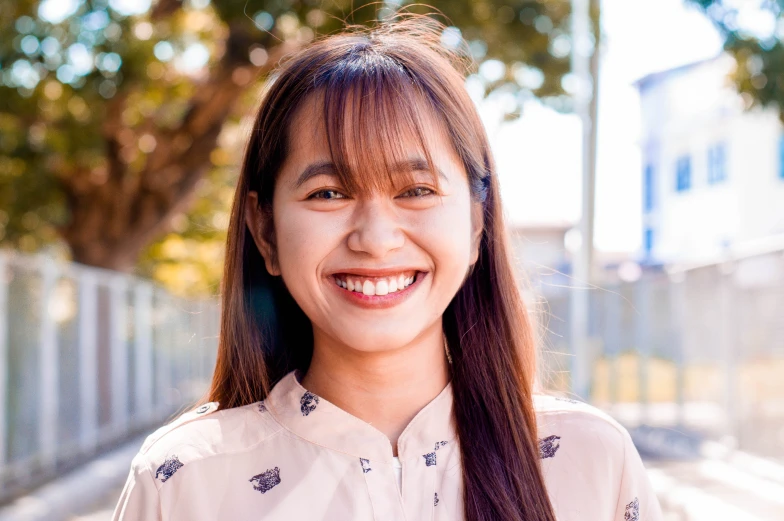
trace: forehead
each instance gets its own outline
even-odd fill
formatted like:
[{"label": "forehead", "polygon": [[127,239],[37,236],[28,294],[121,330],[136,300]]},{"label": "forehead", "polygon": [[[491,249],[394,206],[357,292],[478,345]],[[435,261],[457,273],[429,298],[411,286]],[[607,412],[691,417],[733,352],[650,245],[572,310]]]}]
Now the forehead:
[{"label": "forehead", "polygon": [[432,160],[432,173],[435,178],[439,169],[442,173],[464,170],[454,149],[444,123],[423,99],[411,99],[403,106],[396,100],[367,95],[355,89],[341,99],[328,95],[323,91],[308,95],[293,114],[286,137],[287,151],[284,170],[297,172],[313,161],[327,161],[335,165],[336,174],[344,184],[359,191],[370,190],[395,181],[402,172],[395,166],[409,163],[411,159]]},{"label": "forehead", "polygon": [[[312,143],[328,146],[328,139],[359,137],[363,143],[384,134],[394,136],[397,142],[403,142],[410,146],[420,146],[417,127],[423,132],[427,145],[450,145],[444,124],[430,107],[421,99],[410,100],[410,105],[404,110],[381,110],[377,107],[369,107],[367,99],[359,99],[355,96],[347,97],[344,107],[336,107],[337,104],[326,99],[323,90],[308,95],[294,112],[287,137],[288,147],[291,151],[304,147],[304,141],[309,147]],[[339,118],[339,125],[330,124],[329,118]],[[346,145],[361,144],[347,140]],[[341,130],[342,136],[335,135],[337,130]],[[343,109],[340,114],[337,113],[339,108]]]}]

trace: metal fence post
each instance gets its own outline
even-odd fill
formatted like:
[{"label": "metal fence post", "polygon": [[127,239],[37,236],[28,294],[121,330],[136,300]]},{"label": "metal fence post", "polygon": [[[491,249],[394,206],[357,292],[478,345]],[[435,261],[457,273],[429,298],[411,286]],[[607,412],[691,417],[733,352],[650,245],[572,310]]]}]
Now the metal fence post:
[{"label": "metal fence post", "polygon": [[127,336],[127,300],[126,296],[127,286],[124,275],[115,275],[111,278],[110,287],[110,323],[109,327],[110,335],[111,368],[112,380],[111,388],[112,418],[113,429],[117,432],[122,432],[127,425],[128,413],[128,359]]},{"label": "metal fence post", "polygon": [[206,322],[207,316],[207,307],[205,302],[201,301],[198,304],[198,320],[196,320],[196,343],[194,347],[192,359],[194,360],[194,371],[195,378],[200,384],[205,381],[204,359],[205,333],[208,326]]},{"label": "metal fence post", "polygon": [[153,366],[152,335],[152,286],[146,282],[137,282],[134,293],[135,301],[135,347],[136,409],[142,422],[148,421],[152,415]]},{"label": "metal fence post", "polygon": [[605,297],[606,305],[605,340],[605,352],[607,359],[609,371],[609,399],[612,411],[616,407],[619,401],[618,368],[621,350],[621,324],[620,301],[622,297],[621,283],[612,288]]},{"label": "metal fence post", "polygon": [[195,396],[194,381],[194,366],[193,362],[196,345],[194,341],[197,335],[196,324],[199,318],[197,309],[194,309],[194,303],[184,301],[180,301],[180,305],[185,310],[183,331],[187,336],[183,337],[184,344],[178,354],[176,361],[182,368],[179,375],[179,382],[178,386],[182,394],[182,402],[187,403]]},{"label": "metal fence post", "polygon": [[39,443],[42,465],[45,469],[51,469],[56,465],[57,451],[58,401],[59,391],[57,327],[50,309],[58,274],[57,266],[52,259],[41,256],[39,260],[39,268],[41,275],[42,285],[40,309],[41,317],[41,326],[39,340],[40,357],[39,362]]},{"label": "metal fence post", "polygon": [[209,319],[209,326],[205,333],[205,340],[202,352],[203,362],[203,373],[208,382],[210,381],[214,370],[216,360],[218,343],[218,338],[220,327],[219,305],[211,303],[206,306]]},{"label": "metal fence post", "polygon": [[720,317],[722,332],[720,343],[720,351],[722,358],[723,388],[723,401],[727,416],[728,433],[735,442],[739,441],[738,404],[737,395],[737,373],[739,369],[735,355],[737,351],[737,318],[732,311],[735,297],[733,278],[735,267],[734,261],[718,265],[719,275],[719,287]]},{"label": "metal fence post", "polygon": [[673,350],[676,366],[676,424],[683,427],[685,418],[684,410],[685,406],[684,388],[685,380],[684,369],[685,359],[683,336],[683,317],[685,305],[685,272],[671,272],[669,276],[669,302],[670,342]]},{"label": "metal fence post", "polygon": [[95,275],[92,270],[84,268],[79,270],[79,331],[78,336],[79,340],[80,410],[80,445],[82,450],[89,453],[95,449],[97,442],[98,416],[97,377],[97,283]]},{"label": "metal fence post", "polygon": [[169,348],[171,340],[170,322],[171,304],[167,295],[159,288],[154,288],[154,296],[156,320],[156,333],[153,346],[153,355],[155,359],[155,377],[158,394],[155,398],[155,413],[157,417],[168,414],[171,402],[170,396],[171,390],[171,377],[169,369]]},{"label": "metal fence post", "polygon": [[649,408],[649,369],[651,349],[651,344],[649,327],[650,313],[650,304],[649,277],[644,275],[637,281],[635,295],[635,307],[637,311],[635,315],[635,342],[638,354],[638,398],[640,406],[639,422],[644,424],[650,421]]},{"label": "metal fence post", "polygon": [[0,252],[0,470],[4,467],[6,463],[8,435],[8,426],[6,414],[7,409],[8,383],[8,287],[9,280],[8,265],[6,256]]}]

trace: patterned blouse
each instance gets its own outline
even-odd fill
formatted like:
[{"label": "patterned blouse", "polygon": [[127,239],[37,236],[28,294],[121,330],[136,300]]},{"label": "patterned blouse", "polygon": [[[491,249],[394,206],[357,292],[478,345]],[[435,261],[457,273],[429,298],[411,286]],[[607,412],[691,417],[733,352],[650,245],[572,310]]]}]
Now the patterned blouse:
[{"label": "patterned blouse", "polygon": [[[187,413],[149,436],[132,462],[131,471],[113,516],[113,521],[287,521],[291,520],[462,521],[461,464],[453,419],[451,383],[415,416],[397,441],[402,472],[402,489],[397,488],[391,443],[382,432],[303,388],[293,370],[273,388],[266,401],[218,412],[214,402]],[[663,517],[638,454],[626,430],[608,416],[587,404],[539,395],[535,401],[540,432],[539,449],[547,489],[559,521],[660,521]]]}]

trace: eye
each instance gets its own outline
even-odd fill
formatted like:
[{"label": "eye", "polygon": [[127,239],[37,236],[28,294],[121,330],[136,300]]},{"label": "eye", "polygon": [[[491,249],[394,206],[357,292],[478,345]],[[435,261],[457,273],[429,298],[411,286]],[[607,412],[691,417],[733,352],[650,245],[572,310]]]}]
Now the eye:
[{"label": "eye", "polygon": [[335,189],[324,189],[313,193],[306,198],[309,199],[321,199],[325,200],[342,199],[347,197]]},{"label": "eye", "polygon": [[419,187],[414,187],[409,189],[401,194],[400,197],[422,197],[435,194],[435,191],[429,188],[421,186],[417,186]]}]

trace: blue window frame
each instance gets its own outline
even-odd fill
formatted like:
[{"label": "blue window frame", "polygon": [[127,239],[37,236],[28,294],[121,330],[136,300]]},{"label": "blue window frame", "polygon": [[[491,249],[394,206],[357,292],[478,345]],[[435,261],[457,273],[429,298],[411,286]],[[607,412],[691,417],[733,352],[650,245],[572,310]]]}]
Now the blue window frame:
[{"label": "blue window frame", "polygon": [[655,203],[655,175],[653,166],[649,164],[645,168],[644,173],[643,188],[644,192],[643,197],[643,205],[645,213],[653,210]]},{"label": "blue window frame", "polygon": [[708,149],[708,184],[715,184],[725,181],[727,178],[726,144],[720,143],[712,146]]},{"label": "blue window frame", "polygon": [[781,179],[784,179],[784,134],[779,139],[779,165],[778,174]]},{"label": "blue window frame", "polygon": [[647,257],[651,257],[654,245],[654,230],[650,228],[645,228],[643,236],[643,245],[646,258]]},{"label": "blue window frame", "polygon": [[691,187],[691,159],[689,155],[678,157],[676,164],[676,190],[680,192],[689,190]]}]

